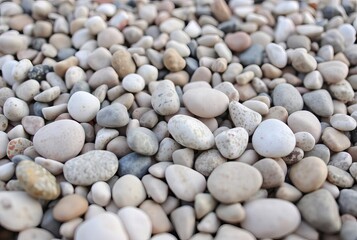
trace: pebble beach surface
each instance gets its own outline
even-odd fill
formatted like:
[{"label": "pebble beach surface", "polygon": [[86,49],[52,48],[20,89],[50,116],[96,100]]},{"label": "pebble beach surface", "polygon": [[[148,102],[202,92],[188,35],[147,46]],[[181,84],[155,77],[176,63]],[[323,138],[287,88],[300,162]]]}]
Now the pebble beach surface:
[{"label": "pebble beach surface", "polygon": [[357,2],[353,0],[227,0],[132,1],[128,0],[16,0],[0,1],[0,239],[37,240],[149,240],[244,240],[267,239],[300,240],[357,240],[357,41]]}]

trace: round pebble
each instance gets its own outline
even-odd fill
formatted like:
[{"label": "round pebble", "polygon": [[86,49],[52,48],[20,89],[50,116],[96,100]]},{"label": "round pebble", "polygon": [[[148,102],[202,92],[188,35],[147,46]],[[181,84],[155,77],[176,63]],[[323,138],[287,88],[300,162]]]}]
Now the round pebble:
[{"label": "round pebble", "polygon": [[129,74],[124,77],[122,81],[122,85],[125,90],[132,93],[136,93],[141,91],[144,89],[145,85],[145,80],[138,74],[136,74],[132,73],[134,74]]},{"label": "round pebble", "polygon": [[269,119],[264,121],[258,126],[253,135],[252,141],[254,149],[258,152],[257,153],[265,157],[271,157],[273,158],[286,156],[292,152],[295,146],[296,142],[294,134],[288,126],[282,122],[278,120],[274,119]]},{"label": "round pebble", "polygon": [[29,115],[29,108],[26,102],[20,99],[13,97],[9,97],[5,102],[3,106],[3,112],[7,119],[11,121],[19,121],[24,117],[28,115]]},{"label": "round pebble", "polygon": [[146,192],[143,183],[140,181],[141,180],[133,175],[125,175],[121,177],[120,177],[115,183],[112,189],[112,197],[116,205],[120,208],[126,207],[129,206],[137,206],[143,202],[145,200],[146,196]]},{"label": "round pebble", "polygon": [[[260,188],[263,182],[262,176],[258,170],[246,164],[237,162],[228,162],[222,164],[213,170],[207,181],[207,187],[210,193],[219,201],[226,204],[230,203],[241,202],[246,200],[253,196]],[[246,179],[251,179],[251,181],[247,182]],[[223,184],[225,185],[225,188],[222,188]]]},{"label": "round pebble", "polygon": [[83,91],[79,91],[75,93],[69,98],[68,105],[67,104],[68,111],[72,118],[79,122],[88,122],[95,118],[98,111],[99,111],[100,107],[100,103],[98,99],[99,98],[97,98],[91,94]]}]

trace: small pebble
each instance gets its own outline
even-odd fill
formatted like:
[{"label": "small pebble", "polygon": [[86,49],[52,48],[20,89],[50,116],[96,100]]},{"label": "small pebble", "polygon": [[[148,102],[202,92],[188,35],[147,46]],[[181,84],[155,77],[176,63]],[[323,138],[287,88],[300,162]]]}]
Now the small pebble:
[{"label": "small pebble", "polygon": [[53,209],[53,216],[55,220],[62,222],[70,221],[71,220],[81,216],[82,215],[87,211],[88,207],[88,203],[86,199],[81,196],[77,194],[72,194],[64,197],[57,202]]}]

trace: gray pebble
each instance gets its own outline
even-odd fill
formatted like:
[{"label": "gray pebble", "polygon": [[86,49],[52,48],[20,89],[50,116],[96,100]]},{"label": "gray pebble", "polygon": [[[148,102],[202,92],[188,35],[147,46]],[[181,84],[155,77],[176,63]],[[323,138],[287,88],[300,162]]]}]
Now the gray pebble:
[{"label": "gray pebble", "polygon": [[349,189],[343,189],[342,191],[341,189],[340,195],[338,201],[339,207],[342,214],[350,214],[356,217],[357,217],[357,193],[355,190]]},{"label": "gray pebble", "polygon": [[119,160],[119,168],[118,173],[120,177],[127,174],[131,174],[141,179],[142,177],[148,173],[148,169],[156,162],[151,158],[153,157],[141,155],[137,153],[133,152],[126,155]]},{"label": "gray pebble", "polygon": [[34,79],[38,81],[41,81],[46,79],[46,74],[50,72],[53,72],[53,67],[46,65],[36,65],[30,69],[27,76],[30,79]]},{"label": "gray pebble", "polygon": [[97,114],[96,119],[97,122],[100,126],[113,128],[122,127],[128,124],[129,120],[129,116],[126,108],[123,104],[119,103],[115,103],[115,104],[110,105],[101,109]]},{"label": "gray pebble", "polygon": [[239,57],[242,65],[243,64],[245,66],[253,64],[261,65],[263,61],[263,57],[264,47],[258,44],[254,44],[245,51],[239,55]]}]

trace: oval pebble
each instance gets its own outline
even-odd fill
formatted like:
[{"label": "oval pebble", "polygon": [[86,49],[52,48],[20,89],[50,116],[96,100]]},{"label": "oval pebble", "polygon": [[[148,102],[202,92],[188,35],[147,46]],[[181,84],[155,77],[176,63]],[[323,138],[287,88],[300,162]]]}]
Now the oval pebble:
[{"label": "oval pebble", "polygon": [[203,88],[196,88],[186,91],[182,96],[184,104],[189,111],[197,116],[205,118],[209,118],[216,117],[220,115],[226,111],[228,107],[229,101],[228,97],[222,92],[215,89]]},{"label": "oval pebble", "polygon": [[180,144],[186,147],[191,148],[197,150],[206,150],[214,146],[214,137],[212,133],[206,125],[197,119],[189,116],[183,115],[176,115],[170,119],[168,123],[168,130],[174,139]]},{"label": "oval pebble", "polygon": [[254,234],[257,238],[280,238],[285,236],[295,231],[298,227],[301,221],[301,217],[299,211],[295,205],[287,201],[279,199],[259,199],[248,202],[244,206],[244,208],[246,213],[246,217],[241,224],[242,227]]},{"label": "oval pebble", "polygon": [[138,208],[128,206],[120,209],[117,214],[121,220],[130,239],[149,239],[151,236],[152,230],[152,226],[151,221],[147,214],[142,210]]},{"label": "oval pebble", "polygon": [[[81,150],[84,144],[85,138],[85,134],[82,126],[78,123],[72,120],[59,120],[46,125],[38,130],[34,136],[33,140],[33,144],[37,152],[43,156],[43,157],[59,161],[64,162],[69,159],[76,156]],[[62,131],[58,131],[59,128]]]},{"label": "oval pebble", "polygon": [[62,222],[70,221],[71,220],[81,216],[82,215],[87,211],[88,207],[88,203],[86,199],[80,195],[78,194],[72,194],[64,197],[60,199],[54,207],[53,210],[53,216],[55,220]]},{"label": "oval pebble", "polygon": [[155,154],[158,150],[159,146],[159,144],[158,140],[156,136],[152,131],[148,129],[143,127],[139,127],[139,128],[132,129],[128,131],[127,138],[127,142],[129,147],[134,151],[140,154],[147,156],[151,156]]},{"label": "oval pebble", "polygon": [[273,102],[275,106],[283,106],[288,112],[290,114],[297,111],[302,110],[304,103],[303,104],[303,99],[300,94],[298,90],[292,85],[287,83],[283,83],[276,86],[272,94]]},{"label": "oval pebble", "polygon": [[74,93],[70,98],[67,105],[68,111],[72,118],[79,122],[88,122],[92,120],[92,119],[96,117],[96,115],[100,108],[100,103],[98,99],[98,98],[87,92],[81,91],[77,91],[79,92]]},{"label": "oval pebble", "polygon": [[9,97],[5,102],[3,108],[3,112],[7,119],[11,121],[19,121],[24,117],[28,115],[29,115],[29,108],[26,102],[20,99],[13,97]]},{"label": "oval pebble", "polygon": [[[246,164],[237,162],[228,162],[222,164],[215,169],[208,178],[207,183],[207,188],[214,198],[223,203],[229,203],[242,202],[248,199],[258,192],[263,182],[262,176],[258,170]],[[247,181],[248,178],[251,181]]]},{"label": "oval pebble", "polygon": [[66,162],[63,168],[63,173],[66,180],[74,185],[87,186],[99,181],[106,181],[110,179],[117,171],[119,163],[116,155],[111,152],[103,150],[93,150],[71,159]]},{"label": "oval pebble", "polygon": [[334,114],[330,119],[331,126],[338,130],[343,131],[351,131],[355,129],[357,125],[356,120],[350,116],[349,116],[345,114]]},{"label": "oval pebble", "polygon": [[129,116],[127,110],[127,109],[123,104],[119,103],[114,103],[110,105],[103,108],[97,113],[96,120],[99,125],[104,127],[113,128],[122,127],[128,124],[129,122]]},{"label": "oval pebble", "polygon": [[117,180],[113,186],[112,191],[112,196],[114,203],[115,201],[116,206],[120,208],[130,206],[137,206],[141,204],[146,198],[146,192],[143,184],[140,180],[140,179],[133,175],[124,175]]},{"label": "oval pebble", "polygon": [[168,80],[163,80],[158,83],[152,94],[151,101],[152,106],[155,111],[159,114],[164,116],[173,114],[177,112],[179,110],[180,106],[180,100],[178,95],[175,89],[175,87],[172,81]]},{"label": "oval pebble", "polygon": [[145,87],[145,81],[143,77],[138,74],[133,73],[125,76],[122,80],[122,85],[125,90],[132,93],[136,93],[142,91]]},{"label": "oval pebble", "polygon": [[230,129],[219,134],[215,137],[215,142],[218,149],[221,154],[226,158],[231,159],[235,159],[241,156],[246,149],[248,144],[249,137],[248,133],[244,128],[238,127],[236,128]]},{"label": "oval pebble", "polygon": [[254,148],[257,153],[265,157],[271,157],[273,158],[286,156],[292,152],[295,146],[296,141],[293,133],[289,127],[284,123],[279,120],[273,119],[268,119],[259,124],[253,135],[252,142]]}]

